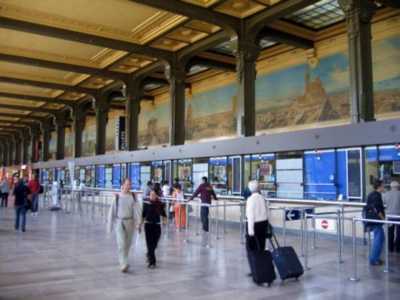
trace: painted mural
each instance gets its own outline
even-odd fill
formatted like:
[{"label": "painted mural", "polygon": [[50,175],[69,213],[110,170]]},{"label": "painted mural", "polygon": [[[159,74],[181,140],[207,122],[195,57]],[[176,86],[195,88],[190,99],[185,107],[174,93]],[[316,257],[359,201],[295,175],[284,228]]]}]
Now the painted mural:
[{"label": "painted mural", "polygon": [[141,108],[139,118],[139,146],[147,146],[165,144],[169,144],[169,132],[170,112],[170,108],[169,101],[161,101],[157,102],[141,102]]},{"label": "painted mural", "polygon": [[[256,103],[257,115],[256,126],[259,131],[277,128],[287,127],[348,119],[350,114],[349,85],[349,67],[347,50],[318,59],[315,64],[305,63],[296,65],[286,69],[259,76],[256,83]],[[400,35],[373,42],[374,93],[375,110],[377,115],[385,113],[400,111]]]},{"label": "painted mural", "polygon": [[54,159],[56,158],[57,140],[57,135],[55,131],[52,131],[50,135],[49,148],[49,159]]},{"label": "painted mural", "polygon": [[75,136],[73,130],[70,128],[66,128],[65,131],[65,150],[64,148],[65,153],[65,157],[73,157],[74,153],[74,138]]},{"label": "painted mural", "polygon": [[375,41],[373,44],[373,66],[374,88],[374,100],[375,110],[377,115],[395,112],[400,112],[400,34],[383,40]]},{"label": "painted mural", "polygon": [[115,151],[117,146],[116,144],[116,140],[117,124],[119,117],[124,115],[124,111],[120,111],[112,110],[109,113],[107,125],[106,130],[106,152],[111,152]]},{"label": "painted mural", "polygon": [[89,117],[86,119],[86,123],[82,134],[82,154],[83,156],[87,156],[94,155],[95,153],[96,133],[96,128],[95,117]]},{"label": "painted mural", "polygon": [[186,100],[186,140],[199,140],[209,138],[231,136],[235,134],[236,122],[237,90],[235,84],[231,84],[220,88],[213,89],[202,93],[196,94]]}]

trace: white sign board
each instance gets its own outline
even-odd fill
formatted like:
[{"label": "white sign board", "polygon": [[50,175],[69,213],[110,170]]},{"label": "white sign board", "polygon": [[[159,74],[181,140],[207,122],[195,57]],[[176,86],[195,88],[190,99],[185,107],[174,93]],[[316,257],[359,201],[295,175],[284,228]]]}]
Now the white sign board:
[{"label": "white sign board", "polygon": [[327,219],[321,218],[315,220],[316,224],[316,230],[324,232],[335,233],[337,232],[337,221],[332,219]]}]

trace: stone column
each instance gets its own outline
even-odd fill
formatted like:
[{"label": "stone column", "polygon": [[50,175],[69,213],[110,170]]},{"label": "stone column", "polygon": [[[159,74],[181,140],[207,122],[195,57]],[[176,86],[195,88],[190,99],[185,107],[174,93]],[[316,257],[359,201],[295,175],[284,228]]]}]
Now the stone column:
[{"label": "stone column", "polygon": [[73,125],[75,137],[74,144],[74,158],[78,158],[82,156],[82,137],[85,124],[86,120],[86,112],[83,105],[78,105],[78,106],[74,108],[73,115]]},{"label": "stone column", "polygon": [[170,84],[170,103],[171,107],[170,111],[171,115],[170,132],[170,145],[183,145],[185,142],[185,84],[186,72],[184,63],[174,63],[176,64],[171,64],[166,67],[166,76]]},{"label": "stone column", "polygon": [[56,134],[57,138],[56,143],[56,159],[59,160],[64,159],[65,153],[65,128],[67,124],[67,119],[65,113],[66,112],[61,112],[61,113],[57,115],[55,119],[56,129]]},{"label": "stone column", "polygon": [[110,106],[108,97],[107,93],[96,98],[95,108],[96,118],[96,147],[95,151],[96,151],[95,155],[100,155],[105,154],[106,150],[106,129],[108,118],[108,114]]},{"label": "stone column", "polygon": [[372,53],[371,52],[371,20],[376,6],[370,0],[339,0],[339,3],[346,16],[346,20],[348,37],[348,44],[350,79],[351,109],[351,118],[353,123],[371,121],[375,120],[374,113],[373,88]]},{"label": "stone column", "polygon": [[255,43],[255,39],[250,39],[244,33],[238,37],[237,67],[238,85],[239,85],[237,101],[237,134],[240,136],[254,136],[256,132],[256,121],[255,98],[256,63],[260,51],[260,47]]},{"label": "stone column", "polygon": [[15,165],[19,165],[21,163],[22,159],[22,140],[18,133],[15,137]]},{"label": "stone column", "polygon": [[43,139],[42,152],[42,156],[41,160],[44,161],[48,161],[49,157],[49,144],[50,140],[51,124],[51,120],[46,120],[41,123],[41,128]]},{"label": "stone column", "polygon": [[33,163],[38,161],[39,157],[38,152],[38,144],[40,132],[40,128],[37,124],[33,124],[31,128],[31,146],[32,144],[31,153],[31,160]]},{"label": "stone column", "polygon": [[134,81],[128,83],[126,89],[127,93],[126,112],[126,145],[128,151],[133,151],[138,149],[139,131],[139,126],[140,101],[143,95],[143,89],[141,84],[141,80],[137,79],[132,80]]},{"label": "stone column", "polygon": [[22,137],[22,162],[23,164],[27,164],[28,163],[29,151],[29,146],[31,138],[31,137],[28,131],[25,131]]}]

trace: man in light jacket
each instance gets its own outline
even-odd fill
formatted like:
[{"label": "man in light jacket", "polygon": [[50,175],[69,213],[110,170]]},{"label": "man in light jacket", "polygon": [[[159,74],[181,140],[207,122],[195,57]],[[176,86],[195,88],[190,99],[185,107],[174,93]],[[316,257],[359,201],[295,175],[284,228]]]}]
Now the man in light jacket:
[{"label": "man in light jacket", "polygon": [[[386,212],[388,216],[388,220],[391,220],[399,222],[400,218],[390,218],[389,214],[390,215],[395,215],[400,216],[400,196],[399,183],[396,181],[392,181],[390,185],[390,191],[384,193],[383,198],[384,203],[386,206]],[[400,225],[391,225],[388,229],[388,233],[389,251],[391,252],[395,251],[400,253]]]}]

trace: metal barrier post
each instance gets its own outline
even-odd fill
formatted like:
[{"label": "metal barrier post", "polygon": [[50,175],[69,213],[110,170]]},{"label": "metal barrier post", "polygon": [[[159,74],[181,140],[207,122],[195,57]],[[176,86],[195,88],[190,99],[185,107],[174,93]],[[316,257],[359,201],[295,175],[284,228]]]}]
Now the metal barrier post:
[{"label": "metal barrier post", "polygon": [[[217,205],[215,206],[216,212],[216,219],[215,217],[216,221],[216,240],[219,240],[220,239],[219,234],[219,205]],[[225,205],[224,206],[225,208]]]},{"label": "metal barrier post", "polygon": [[186,215],[185,233],[185,237],[184,242],[187,243],[188,243],[189,239],[188,241],[188,237],[189,221],[189,203],[185,205]]},{"label": "metal barrier post", "polygon": [[[388,233],[388,229],[389,225],[387,222],[385,225],[384,223],[384,227],[385,245],[385,266],[383,271],[384,273],[388,273],[390,272],[389,265],[389,248],[388,244],[389,242]],[[387,221],[388,221],[386,216],[385,219]]]},{"label": "metal barrier post", "polygon": [[305,219],[305,210],[303,209],[300,210],[301,214],[301,256],[305,257],[304,256],[304,235]]},{"label": "metal barrier post", "polygon": [[283,229],[282,233],[283,237],[283,246],[286,246],[286,214],[287,210],[288,209],[284,208],[282,210],[283,215],[282,217]]},{"label": "metal barrier post", "polygon": [[317,236],[316,227],[316,222],[315,218],[312,218],[313,234],[313,244],[312,249],[316,249],[317,248],[316,243],[316,234]]},{"label": "metal barrier post", "polygon": [[342,206],[341,209],[341,249],[345,248],[344,247],[344,242],[345,226],[345,220],[344,222],[345,215],[344,206]]},{"label": "metal barrier post", "polygon": [[224,205],[223,208],[223,234],[225,235],[227,233],[226,226],[226,199],[224,199],[223,204]]},{"label": "metal barrier post", "polygon": [[244,244],[245,229],[244,226],[244,204],[241,200],[240,203],[240,207],[239,205],[240,211],[240,243],[243,244]]},{"label": "metal barrier post", "polygon": [[337,212],[337,238],[338,262],[339,264],[343,263],[342,256],[342,239],[341,228],[342,230],[341,223],[341,212],[339,209]]},{"label": "metal barrier post", "polygon": [[196,228],[196,236],[199,236],[200,234],[201,218],[201,202],[202,201],[198,200],[197,210],[198,220]]},{"label": "metal barrier post", "polygon": [[[308,220],[306,217],[304,225],[305,229],[305,247],[304,260],[304,264],[305,270],[309,270],[311,269],[308,265],[309,245],[308,247]],[[313,218],[314,220],[314,217]]]},{"label": "metal barrier post", "polygon": [[353,272],[352,276],[348,279],[351,281],[359,281],[357,270],[357,253],[356,234],[356,220],[352,220],[352,241],[353,245],[352,254]]}]

